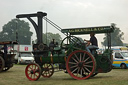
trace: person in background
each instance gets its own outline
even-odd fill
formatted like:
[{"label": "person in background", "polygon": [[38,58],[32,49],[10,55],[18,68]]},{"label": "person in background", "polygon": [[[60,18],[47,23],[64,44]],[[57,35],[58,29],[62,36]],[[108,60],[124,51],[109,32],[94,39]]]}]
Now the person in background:
[{"label": "person in background", "polygon": [[53,55],[54,46],[55,48],[58,44],[58,43],[57,41],[56,43],[54,38],[50,43],[49,46],[50,50],[52,53]]},{"label": "person in background", "polygon": [[55,46],[55,39],[52,39],[52,40],[49,45],[50,49],[53,50]]},{"label": "person in background", "polygon": [[[3,54],[5,59],[6,59],[8,51],[8,48],[6,44],[0,49],[1,50],[3,50],[4,51]],[[2,52],[3,51],[1,51],[1,52]]]}]

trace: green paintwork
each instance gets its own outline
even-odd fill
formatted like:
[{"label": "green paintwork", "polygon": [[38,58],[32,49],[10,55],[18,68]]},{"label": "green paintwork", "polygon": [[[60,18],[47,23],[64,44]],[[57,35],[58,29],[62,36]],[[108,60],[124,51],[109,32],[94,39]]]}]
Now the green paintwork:
[{"label": "green paintwork", "polygon": [[60,50],[61,53],[60,53],[55,52],[57,51],[59,50],[58,46],[57,49],[56,47],[54,51],[55,53],[52,55],[51,56],[51,52],[49,52],[47,57],[42,56],[41,59],[42,57],[42,63],[65,63],[65,58],[66,56],[64,51]]},{"label": "green paintwork", "polygon": [[106,49],[103,54],[98,54],[94,56],[96,60],[96,68],[95,72],[98,73],[104,73],[108,72],[112,70],[112,60],[111,59],[112,55],[111,57],[112,51],[110,49]]},{"label": "green paintwork", "polygon": [[101,26],[97,27],[90,27],[76,28],[62,29],[61,32],[64,33],[70,33],[71,35],[75,35],[88,34],[93,33],[91,32],[98,33],[109,33],[113,32],[115,28],[113,27],[115,26]]}]

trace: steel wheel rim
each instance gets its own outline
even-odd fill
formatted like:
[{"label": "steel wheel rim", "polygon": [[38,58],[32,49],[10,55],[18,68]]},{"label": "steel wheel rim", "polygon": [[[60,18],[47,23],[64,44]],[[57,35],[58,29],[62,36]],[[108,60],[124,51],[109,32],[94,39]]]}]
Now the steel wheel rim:
[{"label": "steel wheel rim", "polygon": [[78,50],[73,52],[68,56],[68,58],[66,64],[66,68],[71,77],[73,77],[75,79],[81,80],[86,79],[90,77],[92,77],[90,76],[94,73],[96,65],[96,62],[94,58],[89,52],[80,50]]},{"label": "steel wheel rim", "polygon": [[42,72],[42,76],[46,78],[48,78],[52,76],[54,72],[54,68],[52,64],[43,64],[42,68],[43,68]]},{"label": "steel wheel rim", "polygon": [[39,65],[35,63],[31,63],[33,64],[28,64],[25,70],[25,72],[26,76],[29,80],[34,81],[39,79],[41,74],[41,69]]}]

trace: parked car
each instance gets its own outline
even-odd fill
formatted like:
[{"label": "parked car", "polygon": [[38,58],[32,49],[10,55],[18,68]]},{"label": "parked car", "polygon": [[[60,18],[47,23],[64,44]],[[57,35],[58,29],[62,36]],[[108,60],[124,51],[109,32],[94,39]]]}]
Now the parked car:
[{"label": "parked car", "polygon": [[128,68],[128,49],[124,47],[122,48],[123,47],[119,48],[118,50],[118,48],[114,50],[113,51],[113,55],[112,53],[113,57],[113,64],[111,64],[115,67],[122,67],[120,68],[124,69]]},{"label": "parked car", "polygon": [[27,64],[33,62],[34,62],[34,58],[32,52],[32,46],[30,45],[15,45],[14,48],[16,54],[15,59],[15,63],[23,64]]}]

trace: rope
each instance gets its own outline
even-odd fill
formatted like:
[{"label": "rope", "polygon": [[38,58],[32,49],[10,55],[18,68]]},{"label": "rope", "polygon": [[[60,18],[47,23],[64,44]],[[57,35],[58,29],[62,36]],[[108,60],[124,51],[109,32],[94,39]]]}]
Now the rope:
[{"label": "rope", "polygon": [[[43,17],[44,21],[45,19],[46,21],[47,22],[53,26],[54,27],[61,32],[62,28],[57,25],[46,17]],[[66,36],[67,36],[64,32],[63,34]]]},{"label": "rope", "polygon": [[[48,32],[47,20],[46,21],[46,44],[47,42],[47,30]],[[47,19],[47,16],[46,17]]]}]

